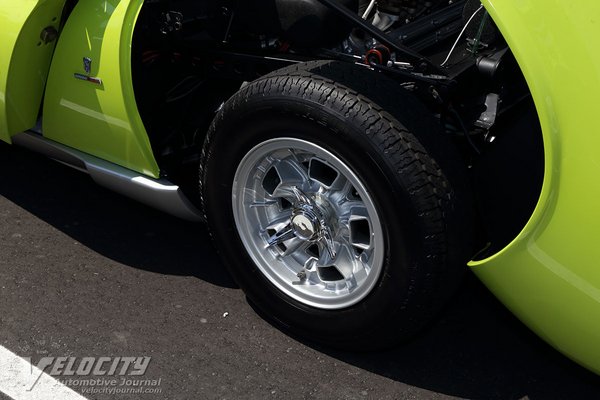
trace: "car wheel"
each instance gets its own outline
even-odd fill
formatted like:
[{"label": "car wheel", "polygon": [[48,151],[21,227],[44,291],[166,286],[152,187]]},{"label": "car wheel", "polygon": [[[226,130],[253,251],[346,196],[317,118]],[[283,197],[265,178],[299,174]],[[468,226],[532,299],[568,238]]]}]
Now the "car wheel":
[{"label": "car wheel", "polygon": [[234,278],[260,311],[286,329],[315,341],[338,347],[368,349],[381,347],[412,335],[429,322],[455,289],[468,255],[468,193],[457,156],[426,108],[396,82],[365,68],[346,63],[323,61],[300,64],[277,71],[245,86],[222,107],[212,125],[203,149],[201,171],[201,196],[206,215],[216,246]]}]

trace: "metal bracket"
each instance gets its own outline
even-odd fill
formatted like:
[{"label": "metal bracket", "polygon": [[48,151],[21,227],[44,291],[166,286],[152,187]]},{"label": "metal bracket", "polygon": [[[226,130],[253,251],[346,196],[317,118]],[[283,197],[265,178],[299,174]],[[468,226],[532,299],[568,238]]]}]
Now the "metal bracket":
[{"label": "metal bracket", "polygon": [[488,130],[495,124],[498,112],[499,99],[500,99],[499,95],[495,93],[489,93],[486,98],[485,105],[487,110],[483,112],[477,121],[475,121],[475,126]]},{"label": "metal bracket", "polygon": [[183,14],[179,12],[175,11],[169,11],[162,14],[162,18],[160,32],[165,35],[182,30],[183,26]]}]

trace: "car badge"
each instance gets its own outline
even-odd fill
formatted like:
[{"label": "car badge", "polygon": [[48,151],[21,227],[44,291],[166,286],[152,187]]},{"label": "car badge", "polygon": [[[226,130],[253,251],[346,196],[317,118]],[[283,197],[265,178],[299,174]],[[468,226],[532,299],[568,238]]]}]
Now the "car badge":
[{"label": "car badge", "polygon": [[86,74],[90,75],[91,73],[92,63],[92,59],[88,57],[84,57],[83,60],[84,69],[86,73]]},{"label": "car badge", "polygon": [[100,78],[91,76],[92,68],[92,59],[88,57],[84,57],[83,60],[83,65],[85,73],[86,74],[76,73],[74,75],[75,78],[81,80],[96,84],[97,85],[102,85],[102,81]]}]

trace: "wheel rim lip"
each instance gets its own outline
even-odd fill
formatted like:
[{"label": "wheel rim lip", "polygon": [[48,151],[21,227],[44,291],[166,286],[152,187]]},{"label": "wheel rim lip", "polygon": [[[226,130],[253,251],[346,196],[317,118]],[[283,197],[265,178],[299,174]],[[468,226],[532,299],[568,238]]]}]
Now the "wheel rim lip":
[{"label": "wheel rim lip", "polygon": [[[305,140],[291,137],[282,137],[267,140],[253,147],[241,160],[236,171],[232,187],[232,208],[238,234],[247,252],[260,272],[280,291],[302,304],[320,309],[331,310],[346,308],[355,305],[369,295],[378,282],[383,270],[384,252],[383,228],[375,205],[365,185],[345,162],[327,150],[320,146]],[[310,153],[326,161],[351,182],[358,193],[368,212],[370,226],[374,249],[367,278],[356,288],[351,292],[343,294],[327,294],[326,290],[306,290],[305,285],[294,285],[285,278],[284,274],[278,272],[276,268],[288,268],[284,265],[277,265],[278,261],[264,247],[264,242],[250,225],[254,222],[248,216],[250,208],[245,205],[245,192],[248,188],[247,183],[257,167],[269,154],[290,148]]]}]

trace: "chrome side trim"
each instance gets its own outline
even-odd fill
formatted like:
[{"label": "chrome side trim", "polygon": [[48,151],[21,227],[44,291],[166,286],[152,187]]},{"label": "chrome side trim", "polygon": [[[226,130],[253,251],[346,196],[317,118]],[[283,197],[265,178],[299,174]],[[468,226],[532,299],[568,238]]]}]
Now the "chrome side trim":
[{"label": "chrome side trim", "polygon": [[66,151],[67,148],[45,139],[39,134],[31,132],[26,132],[12,136],[13,144],[14,144],[45,155],[55,160],[68,165],[74,168],[87,173],[86,167],[85,163],[81,157],[77,157],[74,152]]},{"label": "chrome side trim", "polygon": [[136,172],[47,139],[39,134],[31,132],[23,132],[12,137],[13,144],[35,151],[84,172],[88,173],[96,183],[107,188],[152,207],[188,221],[203,221],[202,213],[192,204],[178,186],[165,179],[155,179],[140,174]]}]

